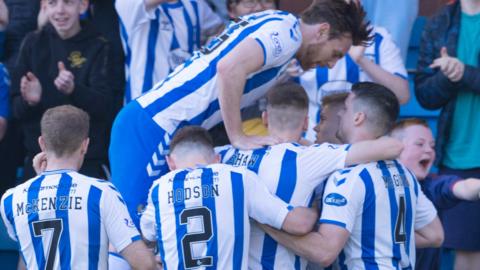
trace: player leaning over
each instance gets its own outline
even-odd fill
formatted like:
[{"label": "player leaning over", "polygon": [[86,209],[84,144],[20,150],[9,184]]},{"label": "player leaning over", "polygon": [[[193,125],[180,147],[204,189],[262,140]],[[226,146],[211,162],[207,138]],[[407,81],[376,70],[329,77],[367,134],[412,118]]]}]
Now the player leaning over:
[{"label": "player leaning over", "polygon": [[88,145],[89,117],[87,113],[69,104],[49,109],[44,114],[41,121],[41,134],[39,144],[46,157],[46,166],[41,174],[16,187],[9,190],[2,197],[0,211],[10,237],[18,242],[21,254],[28,269],[107,269],[108,243],[112,244],[122,255],[134,269],[156,269],[153,255],[146,247],[132,222],[122,198],[111,183],[81,175],[76,171],[81,167]]},{"label": "player leaning over", "polygon": [[148,189],[154,180],[168,171],[164,157],[171,138],[178,129],[187,125],[200,125],[208,129],[223,119],[230,140],[235,147],[250,149],[279,142],[272,137],[252,137],[244,135],[241,129],[240,108],[250,105],[276,83],[293,57],[297,58],[304,70],[316,65],[331,66],[346,53],[352,44],[362,44],[369,39],[369,31],[364,19],[364,10],[351,0],[351,4],[343,0],[317,0],[303,13],[300,19],[286,12],[270,10],[246,16],[228,26],[225,31],[183,65],[174,70],[164,81],[156,85],[151,91],[125,106],[117,117],[113,126],[111,143],[109,151],[112,173],[112,181],[124,197],[134,221],[138,226],[138,214],[137,209],[146,203]]}]

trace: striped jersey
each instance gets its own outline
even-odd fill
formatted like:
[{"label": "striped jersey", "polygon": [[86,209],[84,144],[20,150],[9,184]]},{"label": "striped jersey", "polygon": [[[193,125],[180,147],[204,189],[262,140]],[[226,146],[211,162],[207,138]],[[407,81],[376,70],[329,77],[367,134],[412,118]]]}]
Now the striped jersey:
[{"label": "striped jersey", "polygon": [[176,67],[191,57],[193,52],[199,49],[208,37],[214,35],[224,22],[210,8],[204,0],[181,0],[162,3],[148,11],[143,0],[115,0],[115,6],[120,19],[120,32],[125,55],[126,80],[127,80],[125,99],[126,103],[152,88],[154,84],[162,80]]},{"label": "striped jersey", "polygon": [[264,55],[264,64],[260,70],[248,76],[245,85],[241,102],[241,109],[250,105],[264,95],[267,90],[275,84],[284,71],[301,44],[301,34],[299,28],[299,22],[295,16],[286,12],[269,10],[247,16],[236,22],[232,22],[221,34],[200,51],[195,52],[193,57],[176,69],[163,81],[154,86],[152,90],[136,100],[145,111],[164,130],[171,134],[181,125],[200,125],[208,129],[221,121],[220,107],[218,98],[217,63],[241,42],[247,38],[255,39],[263,49]]},{"label": "striped jersey", "polygon": [[[266,185],[270,192],[292,206],[308,206],[311,201],[313,192],[316,187],[328,178],[331,173],[345,167],[345,161],[349,145],[341,145],[325,144],[308,146],[302,146],[295,143],[285,143],[254,150],[238,150],[228,146],[215,149],[221,154],[222,162],[236,166],[246,167],[257,174]],[[253,223],[250,240],[249,263],[249,269],[305,269],[307,261],[280,245],[256,225]]]},{"label": "striped jersey", "polygon": [[[298,78],[299,82],[305,89],[309,97],[309,126],[305,136],[307,140],[315,141],[315,133],[313,129],[320,120],[320,115],[321,101],[322,97],[333,91],[344,91],[350,89],[348,85],[358,82],[373,81],[353,60],[348,53],[344,58],[340,59],[332,69],[325,67],[318,67],[305,72]],[[407,78],[407,73],[401,56],[400,51],[393,41],[387,30],[381,27],[373,28],[374,38],[371,44],[366,48],[364,53],[365,57],[378,65],[386,71],[405,79]]]},{"label": "striped jersey", "polygon": [[46,172],[18,186],[7,191],[3,196],[1,202],[1,214],[10,237],[19,243],[20,250],[28,269],[107,269],[109,242],[120,252],[134,241],[141,239],[131,219],[120,195],[112,184],[106,181],[90,178],[73,171],[60,170]]},{"label": "striped jersey", "polygon": [[350,232],[350,237],[338,258],[341,269],[413,269],[415,265],[415,231],[429,224],[436,216],[436,211],[433,205],[424,195],[417,180],[409,170],[397,161],[382,161],[361,165],[338,171],[329,178],[325,188],[320,223],[333,224],[344,228]]},{"label": "striped jersey", "polygon": [[272,195],[254,173],[245,169],[222,164],[214,164],[201,168],[172,171],[154,182],[149,195],[147,208],[141,218],[141,227],[144,237],[151,241],[157,240],[164,269],[247,269],[250,225],[249,217],[280,230],[291,206]]}]

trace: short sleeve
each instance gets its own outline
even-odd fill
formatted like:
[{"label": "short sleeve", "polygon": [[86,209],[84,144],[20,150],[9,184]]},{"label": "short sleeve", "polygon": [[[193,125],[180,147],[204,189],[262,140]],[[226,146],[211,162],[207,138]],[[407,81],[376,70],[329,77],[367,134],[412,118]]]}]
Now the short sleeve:
[{"label": "short sleeve", "polygon": [[156,229],[155,212],[155,204],[159,202],[154,202],[152,198],[153,192],[158,192],[158,184],[153,183],[152,188],[151,188],[148,196],[147,205],[144,212],[142,214],[140,221],[140,226],[142,234],[144,238],[151,242],[156,241],[157,237]]},{"label": "short sleeve", "polygon": [[379,50],[380,56],[379,55],[380,66],[385,70],[392,74],[400,77],[407,80],[408,75],[405,68],[401,54],[400,50],[393,40],[389,32],[385,29],[380,27],[376,27],[375,40],[377,42],[381,42],[379,46]]},{"label": "short sleeve", "polygon": [[10,78],[8,73],[4,65],[0,63],[0,117],[2,117],[6,119],[10,116],[10,105],[9,98],[10,82]]},{"label": "short sleeve", "polygon": [[3,222],[7,230],[7,232],[9,236],[12,240],[17,241],[16,234],[15,236],[14,224],[12,224],[13,217],[12,212],[13,211],[12,206],[13,195],[11,191],[9,189],[3,196],[1,200],[0,207],[1,207],[0,211]]},{"label": "short sleeve", "polygon": [[350,232],[352,232],[357,216],[362,215],[365,192],[365,187],[360,177],[356,176],[352,173],[343,174],[340,172],[336,172],[328,179],[325,188],[323,198],[322,211],[319,223],[333,224],[344,228]]},{"label": "short sleeve", "polygon": [[249,36],[256,40],[263,49],[264,61],[264,66],[273,67],[285,64],[294,56],[301,44],[301,37],[299,36],[298,21],[287,19],[281,19],[277,20],[274,20],[267,23]]},{"label": "short sleeve", "polygon": [[129,214],[123,199],[119,193],[115,191],[113,185],[107,184],[113,188],[103,188],[101,206],[102,219],[110,242],[119,253],[130,244],[137,240],[142,240]]},{"label": "short sleeve", "polygon": [[346,144],[344,145],[340,145],[324,143],[325,144],[316,144],[308,147],[300,155],[298,163],[302,165],[303,174],[306,178],[318,180],[309,183],[312,187],[316,187],[331,174],[335,171],[344,168],[347,155],[350,145]]},{"label": "short sleeve", "polygon": [[[424,227],[429,224],[434,220],[437,215],[437,212],[434,206],[431,201],[427,198],[421,189],[419,189],[418,192],[415,221],[414,227],[416,230]],[[417,181],[418,186],[418,182],[415,178],[414,181]]]},{"label": "short sleeve", "polygon": [[246,198],[246,202],[248,206],[248,212],[250,217],[261,223],[266,224],[278,229],[281,229],[284,221],[288,213],[292,207],[277,197],[271,194],[257,175],[252,172],[245,170],[243,174],[243,181],[245,188]]}]

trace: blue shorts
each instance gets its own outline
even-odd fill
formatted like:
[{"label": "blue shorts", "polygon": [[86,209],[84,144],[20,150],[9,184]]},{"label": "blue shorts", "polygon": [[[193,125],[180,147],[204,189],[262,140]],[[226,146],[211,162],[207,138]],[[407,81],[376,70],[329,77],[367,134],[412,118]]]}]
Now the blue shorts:
[{"label": "blue shorts", "polygon": [[131,216],[138,229],[139,227],[139,221],[142,210],[146,206],[149,189],[154,181],[169,171],[165,159],[165,154],[168,149],[168,145],[170,138],[168,134],[154,122],[152,118],[143,110],[137,101],[132,101],[123,108],[117,116],[112,127],[111,140],[109,150],[109,155],[112,177],[112,182],[122,195]]},{"label": "blue shorts", "polygon": [[[470,202],[466,201],[457,204],[457,205],[449,209],[441,211],[440,214],[445,233],[445,240],[443,244],[444,247],[460,250],[471,251],[480,251],[480,201]],[[471,177],[480,178],[480,169],[462,170],[456,170],[444,167],[440,169],[440,174],[445,174],[456,175],[464,179]]]}]

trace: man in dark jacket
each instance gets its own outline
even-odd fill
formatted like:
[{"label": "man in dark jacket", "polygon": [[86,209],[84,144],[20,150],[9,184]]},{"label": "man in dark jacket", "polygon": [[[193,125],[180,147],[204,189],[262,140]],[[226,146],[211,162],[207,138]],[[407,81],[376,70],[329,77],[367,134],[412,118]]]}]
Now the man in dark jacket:
[{"label": "man in dark jacket", "polygon": [[81,23],[79,17],[88,7],[88,0],[55,0],[46,2],[46,12],[49,23],[40,30],[27,35],[23,42],[18,60],[12,73],[12,115],[20,121],[25,136],[24,143],[27,150],[27,157],[25,162],[24,179],[34,176],[31,164],[32,158],[40,151],[37,141],[40,131],[40,118],[44,111],[52,107],[65,104],[71,104],[88,112],[91,118],[91,129],[90,133],[91,143],[83,166],[80,171],[88,176],[104,178],[102,166],[107,161],[107,130],[110,126],[110,114],[113,104],[113,91],[109,84],[113,79],[108,68],[111,61],[108,42],[93,29],[90,25]]},{"label": "man in dark jacket", "polygon": [[[461,0],[447,6],[427,23],[422,38],[415,91],[416,96],[420,104],[427,109],[442,109],[439,121],[436,151],[437,155],[437,163],[441,174],[454,174],[461,178],[480,177],[480,141],[477,136],[480,132],[480,0]],[[450,209],[445,211],[442,216],[445,230],[445,247],[457,250],[456,254],[455,269],[478,269],[480,265],[480,210],[480,202],[463,202]]]}]

